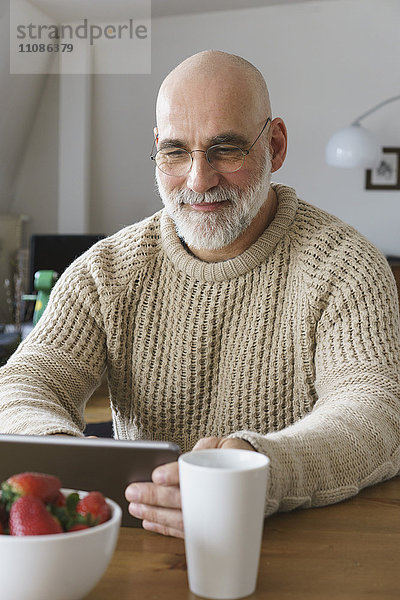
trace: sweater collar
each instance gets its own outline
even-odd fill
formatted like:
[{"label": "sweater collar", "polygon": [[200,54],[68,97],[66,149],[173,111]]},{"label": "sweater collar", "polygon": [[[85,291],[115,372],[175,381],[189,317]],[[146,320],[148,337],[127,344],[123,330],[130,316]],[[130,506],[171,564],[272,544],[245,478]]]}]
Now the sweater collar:
[{"label": "sweater collar", "polygon": [[261,235],[246,251],[234,258],[226,261],[210,263],[201,260],[191,254],[183,245],[177,234],[174,223],[165,210],[161,212],[160,228],[163,249],[168,257],[177,269],[198,280],[214,282],[228,280],[242,275],[263,263],[272,252],[279,241],[283,238],[294,220],[298,204],[297,196],[294,189],[280,184],[271,184],[277,196],[278,204],[276,215],[271,223]]}]

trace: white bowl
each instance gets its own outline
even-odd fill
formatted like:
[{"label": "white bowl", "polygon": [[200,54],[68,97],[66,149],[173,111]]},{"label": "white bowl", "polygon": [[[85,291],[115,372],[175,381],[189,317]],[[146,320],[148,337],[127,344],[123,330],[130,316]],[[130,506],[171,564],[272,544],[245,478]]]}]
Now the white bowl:
[{"label": "white bowl", "polygon": [[[107,499],[112,514],[111,519],[104,523],[85,530],[51,535],[29,536],[20,537],[0,534],[0,596],[6,600],[80,600],[85,597],[101,578],[111,560],[117,542],[122,513],[121,509],[114,501]],[[88,492],[78,492],[82,498]],[[67,494],[74,490],[61,490]]]}]

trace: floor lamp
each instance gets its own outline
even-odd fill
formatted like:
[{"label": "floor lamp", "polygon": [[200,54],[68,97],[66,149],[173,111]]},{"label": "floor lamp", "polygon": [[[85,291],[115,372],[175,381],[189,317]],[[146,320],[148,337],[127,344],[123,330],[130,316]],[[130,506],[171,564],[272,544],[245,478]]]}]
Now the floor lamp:
[{"label": "floor lamp", "polygon": [[362,167],[368,169],[373,169],[379,165],[381,153],[381,147],[375,135],[360,125],[360,122],[369,115],[386,105],[400,99],[400,94],[387,99],[381,102],[354,120],[351,125],[336,132],[330,139],[326,147],[326,161],[330,166],[349,168]]}]

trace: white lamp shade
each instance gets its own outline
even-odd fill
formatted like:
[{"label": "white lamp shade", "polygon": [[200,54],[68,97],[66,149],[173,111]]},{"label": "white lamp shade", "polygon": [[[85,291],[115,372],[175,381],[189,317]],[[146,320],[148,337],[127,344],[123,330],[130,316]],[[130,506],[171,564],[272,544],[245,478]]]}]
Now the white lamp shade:
[{"label": "white lamp shade", "polygon": [[352,125],[340,130],[333,135],[326,146],[326,160],[329,165],[339,167],[350,168],[361,167],[369,169],[375,168],[379,165],[381,153],[381,147],[374,135],[359,125]]}]

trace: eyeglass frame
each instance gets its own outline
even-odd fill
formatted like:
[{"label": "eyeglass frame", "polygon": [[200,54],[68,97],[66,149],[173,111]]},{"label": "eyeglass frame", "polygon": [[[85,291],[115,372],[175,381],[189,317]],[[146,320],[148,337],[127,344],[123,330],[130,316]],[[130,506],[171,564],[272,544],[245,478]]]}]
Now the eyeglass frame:
[{"label": "eyeglass frame", "polygon": [[[190,157],[191,161],[190,168],[182,175],[175,175],[166,173],[159,168],[156,162],[156,156],[158,152],[162,152],[162,149],[153,154],[155,145],[158,139],[158,136],[154,139],[150,157],[156,164],[157,168],[164,174],[168,176],[182,177],[190,172],[192,168],[193,164],[193,158],[192,154],[195,152],[200,152],[204,153],[208,164],[213,169],[217,172],[222,173],[233,173],[239,171],[243,166],[246,157],[254,146],[258,140],[261,136],[269,122],[272,122],[270,117],[268,117],[262,128],[260,132],[250,147],[246,150],[235,144],[221,144],[221,143],[212,145],[206,150],[195,149],[191,151],[186,150],[184,147],[180,149],[185,150]],[[209,161],[207,155],[208,151],[212,148],[223,145],[230,145],[240,149],[243,154],[243,161],[240,167],[234,171],[230,171],[226,172],[216,170]]]}]

